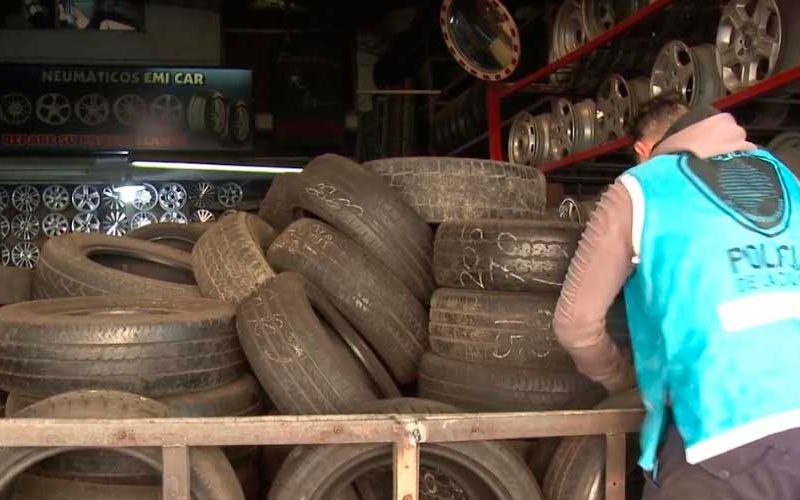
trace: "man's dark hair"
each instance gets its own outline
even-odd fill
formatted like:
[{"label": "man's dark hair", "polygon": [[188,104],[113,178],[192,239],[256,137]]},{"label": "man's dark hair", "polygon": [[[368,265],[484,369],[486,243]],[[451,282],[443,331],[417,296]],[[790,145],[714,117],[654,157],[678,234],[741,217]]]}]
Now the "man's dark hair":
[{"label": "man's dark hair", "polygon": [[671,92],[659,95],[643,104],[629,127],[629,134],[634,141],[637,141],[648,135],[655,134],[663,135],[676,121],[689,111],[690,108],[680,94]]}]

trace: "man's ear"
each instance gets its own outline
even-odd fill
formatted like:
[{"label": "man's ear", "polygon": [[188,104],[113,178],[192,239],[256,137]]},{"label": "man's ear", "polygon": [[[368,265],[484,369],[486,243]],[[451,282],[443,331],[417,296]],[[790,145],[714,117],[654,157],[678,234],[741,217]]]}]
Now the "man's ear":
[{"label": "man's ear", "polygon": [[635,141],[633,147],[638,157],[638,161],[641,163],[646,161],[650,158],[654,144],[653,142],[645,138]]}]

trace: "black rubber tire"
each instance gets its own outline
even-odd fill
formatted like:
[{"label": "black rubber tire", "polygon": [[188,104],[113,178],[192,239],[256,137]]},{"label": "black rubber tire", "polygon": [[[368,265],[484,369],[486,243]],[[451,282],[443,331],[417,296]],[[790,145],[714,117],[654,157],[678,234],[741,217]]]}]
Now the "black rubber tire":
[{"label": "black rubber tire", "polygon": [[397,158],[377,160],[365,163],[364,167],[384,177],[386,182],[428,223],[438,223],[454,220],[494,219],[537,219],[543,216],[546,203],[546,182],[542,173],[535,168],[490,160],[437,157],[421,157],[417,158]]},{"label": "black rubber tire", "polygon": [[[63,479],[124,485],[159,485],[161,479],[152,468],[127,456],[102,450],[86,452],[76,452],[59,455],[46,460],[34,468],[39,475]],[[156,400],[168,406],[172,417],[214,417],[260,415],[262,407],[260,388],[255,378],[248,374],[229,384],[208,390],[160,398]],[[12,392],[9,396],[6,417],[10,418],[23,409],[45,398]],[[258,447],[253,446],[221,447],[229,460],[236,466],[236,462],[256,459]]]},{"label": "black rubber tire", "polygon": [[603,397],[603,390],[576,371],[495,366],[451,360],[427,352],[423,358],[420,370],[419,396],[475,411],[546,411],[590,408]]},{"label": "black rubber tire", "polygon": [[33,270],[0,265],[0,283],[2,283],[2,287],[0,287],[0,306],[31,300],[32,284],[34,274]]},{"label": "black rubber tire", "polygon": [[294,203],[290,202],[289,200],[293,193],[293,182],[297,175],[295,174],[282,174],[274,177],[265,196],[259,206],[258,216],[260,217],[278,232],[281,232],[297,218],[293,207]]},{"label": "black rubber tire", "polygon": [[286,200],[293,204],[294,213],[310,213],[342,232],[362,247],[398,278],[421,301],[428,303],[434,288],[431,270],[433,232],[380,178],[349,159],[335,155],[328,154],[314,158],[293,181],[293,194]]},{"label": "black rubber tire", "polygon": [[[604,436],[580,436],[564,438],[553,456],[543,483],[544,495],[550,500],[604,500],[605,440]],[[642,474],[636,463],[639,455],[636,436],[627,436],[628,488],[626,488],[627,498],[633,500],[641,498]],[[610,397],[601,403],[596,409],[633,409],[642,407],[640,398],[636,389]]]},{"label": "black rubber tire", "polygon": [[237,304],[242,301],[275,275],[264,255],[267,248],[276,236],[274,230],[257,216],[243,212],[237,212],[218,221],[199,239],[192,252],[192,260],[198,285],[205,296]]},{"label": "black rubber tire", "polygon": [[240,305],[237,322],[241,344],[256,375],[277,409],[284,414],[335,414],[356,403],[375,400],[380,396],[368,375],[340,337],[330,334],[322,325],[317,312],[335,329],[350,328],[347,322],[321,292],[299,275],[283,272],[260,288],[255,294]]},{"label": "black rubber tire", "polygon": [[167,223],[157,223],[148,225],[128,233],[126,236],[137,239],[154,242],[187,252],[191,252],[194,246],[201,236],[213,225],[209,223],[195,223],[189,224]]},{"label": "black rubber tire", "polygon": [[[166,299],[182,296],[200,296],[200,291],[195,284],[190,256],[185,252],[154,243],[130,238],[121,238],[98,234],[74,233],[47,240],[43,246],[33,283],[33,298],[50,298],[107,295],[136,295]],[[135,265],[126,273],[124,263],[131,260]],[[110,257],[108,265],[97,262]]]},{"label": "black rubber tire", "polygon": [[201,298],[108,297],[81,297],[19,303],[0,308],[0,385],[4,390],[46,395],[81,389],[98,389],[121,390],[154,397],[207,389],[232,382],[245,373],[246,363],[236,335],[234,321],[235,310],[228,304]]},{"label": "black rubber tire", "polygon": [[[131,394],[111,391],[80,391],[57,395],[22,410],[16,417],[23,418],[152,418],[169,416],[168,407],[155,401]],[[193,499],[202,500],[244,500],[244,495],[231,465],[219,449],[211,447],[194,447],[189,449]],[[0,490],[5,492],[16,475],[47,458],[74,450],[68,448],[0,447]],[[139,459],[157,471],[161,469],[162,451],[156,448],[120,448],[115,451]]]},{"label": "black rubber tire", "polygon": [[566,369],[576,369],[570,356],[560,345],[552,328],[552,318],[558,298],[558,293],[542,293],[486,292],[474,290],[438,289],[433,296],[430,315],[430,340],[432,352],[446,358],[476,363],[526,367],[550,367]]},{"label": "black rubber tire", "polygon": [[[522,460],[500,442],[464,442],[460,443],[434,443],[422,445],[421,458],[422,466],[435,464],[437,469],[442,470],[439,464],[445,463],[451,473],[455,471],[461,485],[477,488],[484,494],[466,497],[484,500],[541,500],[542,496],[539,488]],[[370,462],[379,467],[390,467],[392,462],[392,444],[359,444],[343,446],[298,447],[291,454],[280,470],[268,496],[268,500],[323,500],[346,497],[334,496],[331,490],[338,487],[347,488],[354,478],[346,476],[358,473],[353,468]],[[382,400],[376,403],[353,408],[354,413],[455,413],[457,409],[435,402],[416,399]],[[379,491],[379,498],[387,498],[392,493],[390,480],[387,491]]]},{"label": "black rubber tire", "polygon": [[576,250],[583,228],[580,224],[550,221],[521,221],[477,220],[443,223],[437,230],[434,252],[434,271],[437,283],[441,287],[523,292],[558,291],[563,285],[570,262]]},{"label": "black rubber tire", "polygon": [[302,275],[325,292],[332,302],[361,334],[383,361],[399,385],[416,381],[419,359],[428,346],[427,312],[423,306],[400,281],[356,243],[340,232],[320,221],[302,218],[288,227],[276,240],[268,252],[268,261],[279,271],[293,271]]}]

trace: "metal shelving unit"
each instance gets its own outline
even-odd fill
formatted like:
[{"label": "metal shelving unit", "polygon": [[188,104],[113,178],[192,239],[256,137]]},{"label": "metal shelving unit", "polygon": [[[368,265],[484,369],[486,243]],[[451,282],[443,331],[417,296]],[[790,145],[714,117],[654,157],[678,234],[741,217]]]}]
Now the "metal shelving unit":
[{"label": "metal shelving unit", "polygon": [[[607,43],[623,35],[646,20],[656,15],[675,2],[675,0],[657,0],[638,11],[598,37],[591,40],[576,50],[512,83],[487,83],[486,90],[489,152],[490,159],[503,161],[502,121],[501,108],[502,100],[527,89],[532,85],[585,56],[593,52]],[[800,80],[800,65],[778,74],[760,83],[715,101],[714,106],[722,110],[732,108],[768,94],[793,82]],[[624,137],[619,139],[601,144],[585,150],[577,152],[562,159],[536,166],[544,172],[551,172],[571,165],[615,152],[631,145],[630,138]]]}]

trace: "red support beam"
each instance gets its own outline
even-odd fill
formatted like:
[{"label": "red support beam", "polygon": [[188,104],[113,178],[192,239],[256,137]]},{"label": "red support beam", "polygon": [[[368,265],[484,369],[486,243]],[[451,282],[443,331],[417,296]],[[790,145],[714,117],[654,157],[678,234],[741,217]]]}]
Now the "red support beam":
[{"label": "red support beam", "polygon": [[489,150],[490,158],[497,161],[503,161],[503,149],[501,127],[502,120],[501,113],[501,106],[500,87],[496,84],[492,83],[488,83],[486,87],[487,115]]}]

